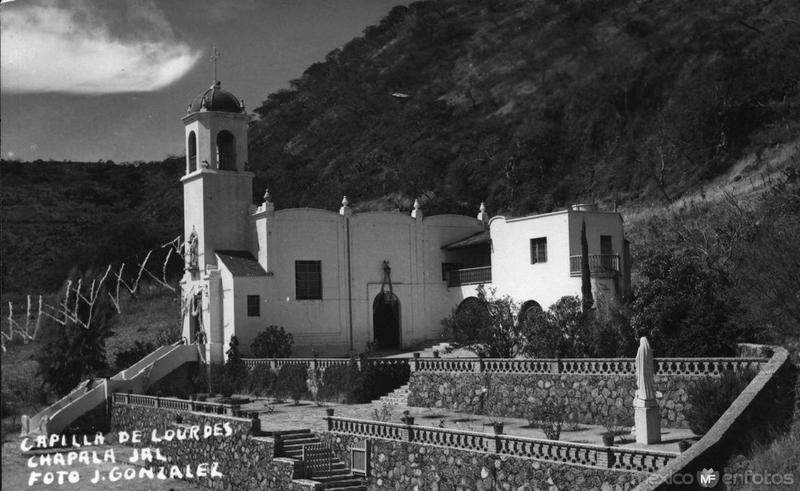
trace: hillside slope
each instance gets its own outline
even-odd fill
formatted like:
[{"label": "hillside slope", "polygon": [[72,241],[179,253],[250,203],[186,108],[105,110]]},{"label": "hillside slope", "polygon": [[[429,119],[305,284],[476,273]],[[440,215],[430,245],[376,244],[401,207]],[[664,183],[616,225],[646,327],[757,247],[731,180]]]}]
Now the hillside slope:
[{"label": "hillside slope", "polygon": [[[287,89],[267,96],[250,127],[250,167],[255,170],[254,195],[257,200],[268,186],[278,208],[311,205],[335,210],[345,194],[356,209],[409,209],[417,197],[428,214],[450,212],[473,214],[483,200],[492,214],[544,212],[581,200],[597,201],[647,215],[652,204],[677,203],[705,193],[706,185],[724,186],[732,179],[783,171],[764,167],[797,162],[800,108],[800,3],[790,0],[711,0],[707,1],[539,0],[436,0],[395,8],[379,23],[311,67]],[[175,237],[181,231],[181,158],[131,167],[96,163],[2,162],[0,257],[4,293],[52,290],[73,266],[97,268]]]},{"label": "hillside slope", "polygon": [[178,180],[184,167],[183,158],[138,165],[115,165],[111,163],[22,162],[4,161],[0,164],[2,187],[0,194],[0,270],[3,294],[50,291],[60,286],[71,268],[100,270],[109,263],[123,260],[182,234],[182,195]]},{"label": "hillside slope", "polygon": [[271,95],[256,111],[262,117],[251,125],[251,165],[258,173],[257,193],[267,185],[279,206],[336,206],[344,193],[358,206],[373,208],[408,208],[417,196],[429,212],[473,212],[481,200],[494,212],[522,213],[549,210],[577,199],[628,201],[677,199],[686,190],[723,173],[746,152],[759,152],[796,136],[800,117],[800,4],[789,0],[764,1],[718,0],[695,2],[493,0],[488,2],[441,0],[394,8],[380,24],[312,66],[290,88]]}]

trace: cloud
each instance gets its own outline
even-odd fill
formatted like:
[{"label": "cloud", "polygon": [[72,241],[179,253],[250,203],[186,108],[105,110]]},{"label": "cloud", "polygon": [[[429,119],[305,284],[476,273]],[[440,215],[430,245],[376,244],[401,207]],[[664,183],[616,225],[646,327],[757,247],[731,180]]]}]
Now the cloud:
[{"label": "cloud", "polygon": [[88,94],[151,91],[166,87],[184,76],[198,60],[201,54],[184,43],[178,42],[164,14],[150,2],[118,2],[73,0],[56,5],[16,2],[5,4],[0,12],[0,59],[2,63],[1,82],[3,91],[16,93],[57,92]]}]

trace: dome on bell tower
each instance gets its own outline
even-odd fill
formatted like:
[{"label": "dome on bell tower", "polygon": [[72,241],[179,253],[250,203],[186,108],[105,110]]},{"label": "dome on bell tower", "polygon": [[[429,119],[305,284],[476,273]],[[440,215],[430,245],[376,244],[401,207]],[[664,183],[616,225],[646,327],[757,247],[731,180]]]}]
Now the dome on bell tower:
[{"label": "dome on bell tower", "polygon": [[210,111],[234,113],[240,113],[244,112],[244,107],[238,98],[230,92],[221,89],[221,84],[218,80],[207,90],[195,97],[189,105],[187,112],[191,113],[203,111]]}]

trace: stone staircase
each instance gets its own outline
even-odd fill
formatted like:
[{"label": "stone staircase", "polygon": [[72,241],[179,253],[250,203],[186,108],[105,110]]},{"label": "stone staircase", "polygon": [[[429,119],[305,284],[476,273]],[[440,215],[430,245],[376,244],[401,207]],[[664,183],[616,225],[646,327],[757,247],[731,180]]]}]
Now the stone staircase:
[{"label": "stone staircase", "polygon": [[378,406],[386,404],[401,407],[407,407],[409,392],[409,385],[407,382],[406,384],[396,389],[392,392],[383,396],[380,398],[371,402]]},{"label": "stone staircase", "polygon": [[[367,491],[365,479],[352,473],[350,469],[328,449],[326,457],[329,461],[327,467],[331,470],[316,470],[306,477],[322,483],[325,491]],[[273,435],[281,441],[279,456],[303,461],[303,446],[317,450],[326,450],[317,435],[306,429],[280,432]]]}]

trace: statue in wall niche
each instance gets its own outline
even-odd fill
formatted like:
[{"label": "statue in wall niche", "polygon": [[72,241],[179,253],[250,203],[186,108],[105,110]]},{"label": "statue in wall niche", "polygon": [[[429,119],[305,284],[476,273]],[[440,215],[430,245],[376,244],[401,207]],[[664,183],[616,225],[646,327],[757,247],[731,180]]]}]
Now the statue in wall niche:
[{"label": "statue in wall niche", "polygon": [[656,395],[654,384],[654,362],[651,348],[646,337],[641,337],[635,363],[637,382],[636,398],[643,400],[651,400],[655,399]]},{"label": "statue in wall niche", "polygon": [[198,268],[198,238],[196,232],[193,230],[190,235],[186,242],[186,248],[185,252],[186,262],[186,270],[194,270]]}]

